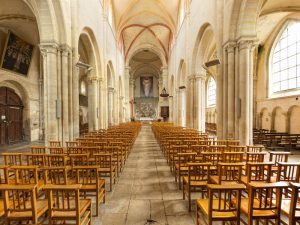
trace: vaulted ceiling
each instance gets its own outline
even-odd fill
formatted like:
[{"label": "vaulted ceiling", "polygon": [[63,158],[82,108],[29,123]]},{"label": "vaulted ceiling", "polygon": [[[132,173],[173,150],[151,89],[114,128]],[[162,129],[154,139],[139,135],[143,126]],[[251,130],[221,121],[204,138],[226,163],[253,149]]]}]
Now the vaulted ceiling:
[{"label": "vaulted ceiling", "polygon": [[168,60],[170,48],[177,26],[177,18],[180,0],[112,0],[115,17],[115,23],[119,39],[123,46],[126,60],[132,52],[135,52],[139,49],[144,48],[150,48],[157,49],[160,54],[164,56],[166,61]]}]

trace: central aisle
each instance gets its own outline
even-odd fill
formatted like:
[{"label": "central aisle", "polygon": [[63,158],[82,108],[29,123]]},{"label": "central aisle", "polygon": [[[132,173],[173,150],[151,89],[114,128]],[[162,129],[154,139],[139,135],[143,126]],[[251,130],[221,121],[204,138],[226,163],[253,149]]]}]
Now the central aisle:
[{"label": "central aisle", "polygon": [[124,168],[114,187],[112,192],[107,192],[107,199],[106,204],[101,207],[99,219],[94,217],[93,224],[112,225],[147,225],[147,219],[158,221],[154,224],[163,225],[195,225],[195,212],[188,213],[188,202],[182,199],[182,192],[178,190],[174,180],[174,176],[170,172],[169,167],[155,139],[150,126],[144,125],[135,143]]}]

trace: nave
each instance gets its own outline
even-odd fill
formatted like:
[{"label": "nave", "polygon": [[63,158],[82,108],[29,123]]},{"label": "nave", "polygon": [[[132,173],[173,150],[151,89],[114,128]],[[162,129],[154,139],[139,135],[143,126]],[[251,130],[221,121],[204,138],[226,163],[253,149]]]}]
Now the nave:
[{"label": "nave", "polygon": [[147,219],[156,221],[152,224],[162,225],[191,225],[195,224],[195,213],[188,211],[188,202],[182,199],[182,191],[179,190],[175,182],[165,158],[162,153],[149,125],[144,125],[138,136],[123,170],[119,178],[117,179],[115,187],[111,193],[107,191],[107,202],[100,210],[100,215],[99,219],[95,219],[95,224],[101,221],[103,225],[138,225],[151,224],[153,223],[147,223]]}]

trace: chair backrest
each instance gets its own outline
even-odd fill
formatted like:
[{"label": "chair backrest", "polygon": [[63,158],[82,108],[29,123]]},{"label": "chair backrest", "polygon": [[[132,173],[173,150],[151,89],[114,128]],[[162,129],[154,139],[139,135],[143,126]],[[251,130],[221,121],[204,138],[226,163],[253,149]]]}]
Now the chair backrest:
[{"label": "chair backrest", "polygon": [[268,162],[258,163],[248,162],[247,164],[246,162],[246,167],[247,183],[249,183],[253,181],[259,181],[270,182],[271,174],[271,168],[273,164],[273,163]]},{"label": "chair backrest", "polygon": [[52,154],[48,155],[44,155],[45,157],[45,166],[54,167],[66,166],[66,155],[58,154]]},{"label": "chair backrest", "polygon": [[9,179],[13,181],[15,185],[33,184],[37,184],[38,182],[38,171],[36,166],[13,166],[11,167],[10,168],[10,173]]},{"label": "chair backrest", "polygon": [[7,218],[11,218],[13,214],[14,215],[20,215],[24,214],[28,216],[25,216],[29,218],[31,217],[33,224],[38,224],[37,210],[36,205],[36,185],[32,184],[24,185],[10,185],[6,184],[8,185],[1,185],[0,188],[1,191],[4,191],[4,199],[5,217]]},{"label": "chair backrest", "polygon": [[254,146],[246,146],[247,150],[245,151],[250,152],[261,152],[266,148],[264,146],[256,145]]},{"label": "chair backrest", "polygon": [[23,165],[22,157],[22,153],[2,153],[2,155],[4,158],[4,162],[6,166],[19,166]]},{"label": "chair backrest", "polygon": [[207,152],[209,149],[207,145],[192,145],[191,147],[191,151],[193,152],[197,152],[195,153],[199,154],[203,152]]},{"label": "chair backrest", "polygon": [[45,167],[43,168],[42,168],[44,176],[44,183],[47,184],[51,184],[64,185],[68,183],[68,173],[69,169],[66,167]]},{"label": "chair backrest", "polygon": [[110,154],[94,154],[93,158],[95,159],[92,161],[92,165],[96,165],[100,167],[101,168],[112,168],[112,155]]},{"label": "chair backrest", "polygon": [[64,154],[64,148],[62,147],[53,146],[49,146],[48,148],[49,150],[49,154]]},{"label": "chair backrest", "polygon": [[233,145],[229,145],[227,151],[230,152],[246,152],[246,146]]},{"label": "chair backrest", "polygon": [[30,150],[32,154],[46,154],[46,147],[44,146],[30,146]]},{"label": "chair backrest", "polygon": [[50,219],[53,218],[55,212],[60,212],[60,215],[76,215],[73,217],[76,217],[78,222],[80,221],[80,202],[79,193],[81,186],[81,184],[73,184],[71,185],[47,185],[43,188],[45,189],[47,193],[49,205],[50,206],[49,211],[49,215]]},{"label": "chair backrest", "polygon": [[6,166],[0,166],[0,184],[7,184],[8,182],[8,167]]},{"label": "chair backrest", "polygon": [[226,145],[210,145],[209,148],[209,152],[213,152],[222,153],[226,151],[227,147]]},{"label": "chair backrest", "polygon": [[223,180],[224,181],[226,181],[235,182],[233,181],[240,182],[241,180],[243,166],[246,164],[242,163],[226,163],[220,162],[222,163],[218,163],[218,175],[219,181],[218,179],[218,184],[221,184]]},{"label": "chair backrest", "polygon": [[81,166],[88,165],[88,154],[71,154],[69,155],[70,161],[71,166]]},{"label": "chair backrest", "polygon": [[62,146],[60,141],[49,141],[49,146],[52,147],[61,147]]},{"label": "chair backrest", "polygon": [[222,162],[243,162],[244,160],[244,152],[223,152],[222,157]]},{"label": "chair backrest", "polygon": [[75,147],[79,146],[79,142],[77,141],[67,141],[65,142],[66,144],[67,149],[69,147]]},{"label": "chair backrest", "polygon": [[300,199],[299,192],[300,188],[300,184],[299,182],[295,183],[291,182],[290,185],[292,189],[291,201],[290,205],[289,218],[289,224],[292,225],[296,225],[298,220],[299,223],[300,219],[300,204],[299,206]]},{"label": "chair backrest", "polygon": [[270,162],[274,162],[275,164],[276,166],[278,162],[288,162],[288,158],[290,154],[291,156],[291,153],[289,152],[270,152],[270,156],[269,160]]},{"label": "chair backrest", "polygon": [[209,177],[209,176],[211,173],[210,168],[212,165],[212,164],[208,162],[206,163],[188,163],[188,176],[189,182],[194,181],[208,181]]},{"label": "chair backrest", "polygon": [[[208,193],[208,220],[213,222],[213,218],[219,217],[220,219],[220,215],[224,216],[223,218],[229,217],[233,222],[234,220],[238,222],[237,224],[239,224],[240,218],[240,213],[241,195],[242,191],[246,189],[245,185],[241,184],[219,185],[221,184],[209,184],[207,185]],[[235,202],[235,204],[232,203]]]},{"label": "chair backrest", "polygon": [[246,162],[264,162],[264,158],[266,154],[265,152],[246,152]]},{"label": "chair backrest", "polygon": [[24,155],[25,157],[27,166],[44,166],[45,164],[45,155],[43,154],[26,154]]},{"label": "chair backrest", "polygon": [[221,162],[222,157],[222,153],[220,152],[205,152],[203,153],[202,154],[203,158],[203,162],[209,162],[216,166],[219,162]]},{"label": "chair backrest", "polygon": [[74,166],[72,169],[75,171],[76,175],[76,183],[79,184],[85,185],[94,184],[98,184],[99,180],[99,175],[98,170],[99,172],[99,167],[97,166]]},{"label": "chair backrest", "polygon": [[251,222],[256,217],[274,219],[280,219],[281,205],[282,195],[283,189],[288,187],[288,184],[286,182],[266,183],[258,182],[254,182],[249,184],[249,200],[248,204],[249,208],[248,211],[249,213],[248,218]]},{"label": "chair backrest", "polygon": [[300,163],[292,163],[282,162],[278,162],[277,178],[276,179],[277,183],[279,181],[294,182],[298,183],[299,182],[300,174]]},{"label": "chair backrest", "polygon": [[84,152],[83,153],[83,148],[81,147],[68,147],[67,150],[67,154],[83,154]]},{"label": "chair backrest", "polygon": [[178,158],[178,161],[179,167],[183,167],[184,165],[184,168],[187,164],[187,163],[191,162],[195,162],[195,158],[197,154],[198,153],[192,152],[188,153],[179,153],[177,154]]}]

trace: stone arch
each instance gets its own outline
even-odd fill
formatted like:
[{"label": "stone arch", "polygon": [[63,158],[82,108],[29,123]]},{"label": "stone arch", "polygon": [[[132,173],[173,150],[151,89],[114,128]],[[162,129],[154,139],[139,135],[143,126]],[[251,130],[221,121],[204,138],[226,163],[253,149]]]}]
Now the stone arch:
[{"label": "stone arch", "polygon": [[249,37],[256,37],[257,23],[258,18],[262,7],[265,2],[265,0],[248,0],[238,1],[236,0],[233,5],[232,8],[232,15],[230,18],[228,30],[230,35],[229,38],[233,40],[244,36]]},{"label": "stone arch", "polygon": [[112,62],[113,61],[109,61],[107,64],[107,82],[108,88],[115,88],[115,75],[114,68]]},{"label": "stone arch", "polygon": [[272,122],[271,129],[276,131],[277,132],[284,132],[288,131],[285,129],[287,128],[286,123],[286,112],[280,107],[278,106],[274,108],[272,112]]},{"label": "stone arch", "polygon": [[187,73],[186,68],[186,64],[184,60],[182,59],[181,58],[179,65],[177,75],[177,81],[178,87],[182,86],[186,86],[186,80],[187,78],[186,71]]},{"label": "stone arch", "polygon": [[293,105],[288,109],[287,118],[287,132],[289,132],[291,134],[299,134],[300,132],[300,106],[298,105]]},{"label": "stone arch", "polygon": [[200,29],[199,30],[198,34],[193,50],[192,69],[194,74],[199,74],[203,73],[203,66],[205,62],[209,60],[209,51],[212,47],[212,45],[214,49],[216,45],[214,30],[211,24],[209,23],[204,23]]},{"label": "stone arch", "polygon": [[167,66],[168,64],[163,52],[157,47],[153,45],[149,44],[145,44],[143,45],[138,45],[135,49],[131,50],[126,59],[126,66],[129,66],[129,64],[133,56],[137,54],[142,51],[147,50],[148,50],[156,54],[160,59],[163,65],[163,66]]},{"label": "stone arch", "polygon": [[271,120],[270,115],[267,108],[266,107],[262,109],[261,108],[259,121],[260,125],[259,123],[259,128],[269,130],[271,130],[271,125],[272,121]]},{"label": "stone arch", "polygon": [[67,35],[65,26],[65,22],[63,18],[62,11],[62,7],[60,2],[52,1],[48,0],[42,1],[32,0],[22,1],[30,8],[36,17],[40,36],[41,43],[45,42],[54,41],[52,40],[63,42],[61,43],[66,43],[66,39]]}]

